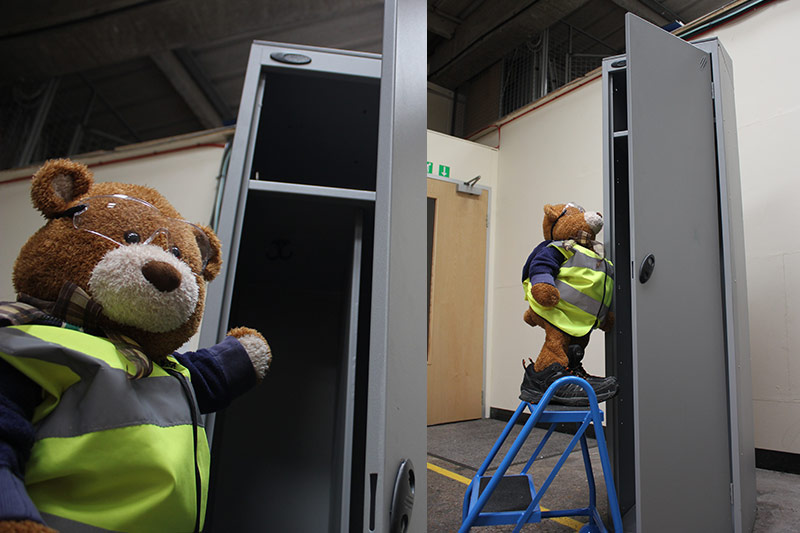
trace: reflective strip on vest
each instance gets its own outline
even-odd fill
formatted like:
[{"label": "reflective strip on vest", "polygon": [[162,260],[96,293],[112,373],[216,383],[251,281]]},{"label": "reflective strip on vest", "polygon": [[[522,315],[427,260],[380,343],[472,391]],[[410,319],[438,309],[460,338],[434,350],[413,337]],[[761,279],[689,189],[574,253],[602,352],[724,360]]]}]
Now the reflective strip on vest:
[{"label": "reflective strip on vest", "polygon": [[40,513],[46,525],[56,530],[60,533],[114,533],[113,531],[103,528],[92,526],[47,513]]},{"label": "reflective strip on vest", "polygon": [[[45,399],[35,412],[36,438],[26,470],[25,483],[29,494],[39,510],[72,522],[115,531],[193,531],[196,513],[195,460],[193,456],[193,429],[190,408],[180,383],[156,364],[152,376],[136,380],[128,379],[135,371],[125,357],[116,350],[110,341],[77,331],[49,326],[26,325],[0,328],[0,356],[45,389]],[[209,461],[209,452],[204,429],[198,426],[198,464],[202,483],[201,517],[205,514]],[[186,376],[189,371],[172,360],[178,370]],[[84,531],[79,527],[62,530]]]},{"label": "reflective strip on vest", "polygon": [[532,296],[530,280],[526,280],[523,284],[526,297],[532,309],[549,322],[566,333],[574,337],[581,337],[589,333],[595,326],[603,323],[611,305],[614,284],[613,279],[614,271],[612,263],[585,247],[576,244],[566,249],[561,241],[550,244],[565,256],[566,261],[562,264],[554,283],[560,294],[561,298],[554,308],[542,307]]}]

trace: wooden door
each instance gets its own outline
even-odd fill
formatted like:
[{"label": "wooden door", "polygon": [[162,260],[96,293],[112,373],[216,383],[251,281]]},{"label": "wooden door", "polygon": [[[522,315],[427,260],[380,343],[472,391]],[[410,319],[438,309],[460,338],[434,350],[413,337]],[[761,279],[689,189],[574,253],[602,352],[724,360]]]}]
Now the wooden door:
[{"label": "wooden door", "polygon": [[427,409],[429,425],[478,418],[482,418],[482,393],[483,377],[487,217],[488,211],[488,191],[483,189],[480,196],[457,192],[455,183],[429,178],[427,182],[428,202],[432,209],[429,215],[429,232],[430,268],[428,337],[428,394]]}]

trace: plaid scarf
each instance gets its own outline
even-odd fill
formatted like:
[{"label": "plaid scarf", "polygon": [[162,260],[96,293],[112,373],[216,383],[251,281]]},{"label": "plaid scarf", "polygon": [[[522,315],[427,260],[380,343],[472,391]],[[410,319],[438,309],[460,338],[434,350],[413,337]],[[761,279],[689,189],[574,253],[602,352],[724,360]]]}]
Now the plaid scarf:
[{"label": "plaid scarf", "polygon": [[22,293],[18,294],[18,302],[0,302],[0,326],[17,325],[34,323],[74,329],[94,335],[106,336],[124,356],[134,365],[136,371],[131,379],[139,379],[151,374],[153,367],[152,361],[142,350],[138,343],[129,337],[102,327],[101,322],[102,306],[96,302],[82,289],[73,283],[67,282],[63,286],[55,302],[42,300]]},{"label": "plaid scarf", "polygon": [[596,253],[601,257],[605,257],[603,244],[599,241],[593,240],[593,236],[588,232],[580,230],[573,238],[564,241],[564,247],[569,250],[574,244],[578,244]]}]

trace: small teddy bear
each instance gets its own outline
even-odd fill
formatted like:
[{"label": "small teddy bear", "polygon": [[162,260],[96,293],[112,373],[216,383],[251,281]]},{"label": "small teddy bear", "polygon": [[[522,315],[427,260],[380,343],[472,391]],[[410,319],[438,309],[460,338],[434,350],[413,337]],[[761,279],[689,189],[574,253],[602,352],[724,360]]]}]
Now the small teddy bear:
[{"label": "small teddy bear", "polygon": [[[597,377],[589,375],[583,368],[581,362],[593,328],[599,328],[608,333],[613,326],[613,314],[610,309],[614,289],[613,266],[604,256],[602,245],[594,240],[603,226],[602,215],[597,212],[587,212],[575,203],[544,206],[543,233],[545,240],[536,247],[525,262],[522,272],[522,283],[529,306],[522,317],[527,324],[545,329],[545,341],[535,362],[526,365],[520,398],[533,403],[538,402],[551,383],[560,377],[574,375],[587,380],[601,402],[613,397],[617,391],[618,385],[615,377]],[[588,395],[579,385],[568,384],[555,392],[552,402],[582,407],[588,405]]]},{"label": "small teddy bear", "polygon": [[203,524],[209,478],[209,449],[201,415],[219,410],[263,379],[271,361],[271,349],[257,330],[237,327],[218,345],[183,354],[175,353],[198,329],[203,311],[207,284],[221,269],[220,242],[209,228],[189,223],[153,188],[119,183],[95,183],[87,166],[66,159],[46,162],[32,179],[32,202],[48,222],[25,243],[14,265],[13,280],[19,298],[0,307],[0,533],[103,530],[153,532],[201,531]]}]

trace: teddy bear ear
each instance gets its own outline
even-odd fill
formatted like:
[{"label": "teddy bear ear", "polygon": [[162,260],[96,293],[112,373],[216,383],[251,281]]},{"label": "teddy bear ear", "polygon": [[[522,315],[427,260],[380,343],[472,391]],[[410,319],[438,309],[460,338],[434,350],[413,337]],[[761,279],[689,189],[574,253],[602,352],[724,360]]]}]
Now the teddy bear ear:
[{"label": "teddy bear ear", "polygon": [[221,242],[212,229],[206,226],[198,226],[204,233],[210,247],[209,254],[207,261],[203,271],[203,277],[208,283],[212,280],[219,274],[222,265],[221,248]]},{"label": "teddy bear ear", "polygon": [[565,204],[558,204],[554,205],[546,204],[544,207],[544,211],[546,220],[555,221],[560,216],[564,209]]},{"label": "teddy bear ear", "polygon": [[86,194],[93,183],[93,175],[86,165],[66,159],[48,160],[36,173],[33,177],[31,192],[31,198],[34,205],[46,218],[52,218],[65,211],[78,198]]}]

